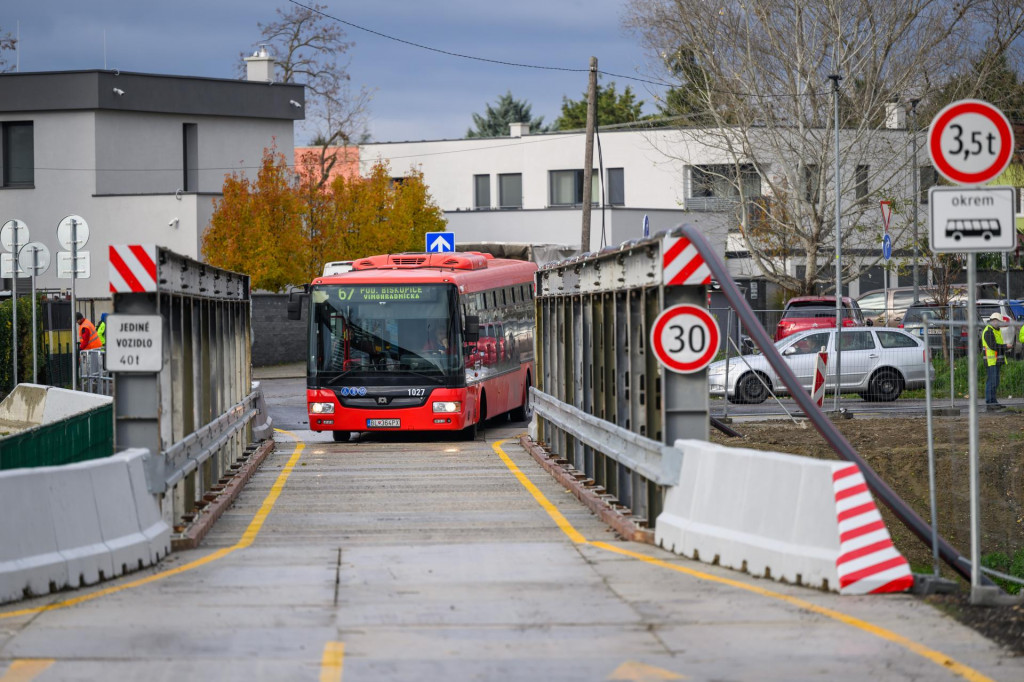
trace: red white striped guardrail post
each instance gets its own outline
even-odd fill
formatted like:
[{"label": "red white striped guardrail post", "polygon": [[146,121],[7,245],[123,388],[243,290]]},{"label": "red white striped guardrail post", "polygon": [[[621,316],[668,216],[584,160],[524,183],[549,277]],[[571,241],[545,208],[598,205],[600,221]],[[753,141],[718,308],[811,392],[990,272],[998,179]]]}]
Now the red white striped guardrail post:
[{"label": "red white striped guardrail post", "polygon": [[812,398],[820,410],[823,406],[823,402],[825,391],[825,384],[828,354],[823,350],[817,354],[815,373],[813,383]]}]

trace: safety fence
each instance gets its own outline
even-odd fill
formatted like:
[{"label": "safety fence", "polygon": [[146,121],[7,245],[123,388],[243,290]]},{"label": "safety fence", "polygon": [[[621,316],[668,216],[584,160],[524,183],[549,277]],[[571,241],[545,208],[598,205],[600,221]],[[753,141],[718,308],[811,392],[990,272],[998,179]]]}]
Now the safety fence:
[{"label": "safety fence", "polygon": [[78,388],[83,391],[108,396],[112,395],[113,383],[113,377],[105,368],[105,349],[78,351]]},{"label": "safety fence", "polygon": [[[827,354],[827,370],[825,410],[852,409],[862,412],[918,410],[925,396],[922,352],[910,353],[907,335],[920,342],[926,341],[930,357],[933,398],[953,408],[966,409],[968,388],[968,324],[964,306],[956,303],[943,306],[934,305],[902,311],[899,325],[843,326],[836,343],[834,306],[819,319],[803,317],[800,328],[778,335],[779,327],[763,327],[793,367],[808,391],[812,386],[816,352],[824,349]],[[709,384],[712,414],[728,417],[733,411],[732,404],[764,404],[756,411],[763,415],[786,415],[794,408],[753,342],[732,308],[710,308],[723,333],[718,363],[711,370],[718,377]],[[979,304],[976,325],[979,400],[983,400],[987,367],[980,341],[990,314],[999,310],[1010,319],[1001,326],[1001,339],[1007,347],[1000,373],[997,400],[1024,408],[1024,343],[1019,341],[1024,315],[1008,305]],[[753,311],[759,320],[776,318],[782,311]],[[837,366],[842,376],[841,389],[837,398],[835,376]],[[728,401],[724,387],[728,379]]]}]

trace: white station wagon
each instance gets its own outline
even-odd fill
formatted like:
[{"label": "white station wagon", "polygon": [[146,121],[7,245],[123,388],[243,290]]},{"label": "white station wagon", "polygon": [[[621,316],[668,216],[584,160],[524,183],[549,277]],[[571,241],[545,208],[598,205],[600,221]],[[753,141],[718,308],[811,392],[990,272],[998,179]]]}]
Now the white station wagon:
[{"label": "white station wagon", "polygon": [[[842,329],[841,386],[844,392],[857,393],[866,401],[894,401],[904,390],[925,387],[925,349],[922,340],[899,329],[871,327],[852,327]],[[726,381],[726,361],[713,362],[708,369],[709,390],[712,396],[727,395],[730,401],[737,403],[762,403],[771,395],[789,393],[763,355],[754,354],[729,358],[728,377]],[[803,387],[809,392],[812,388],[818,352],[823,348],[828,352],[826,390],[835,390],[835,329],[829,330],[809,330],[789,336],[774,344]]]}]

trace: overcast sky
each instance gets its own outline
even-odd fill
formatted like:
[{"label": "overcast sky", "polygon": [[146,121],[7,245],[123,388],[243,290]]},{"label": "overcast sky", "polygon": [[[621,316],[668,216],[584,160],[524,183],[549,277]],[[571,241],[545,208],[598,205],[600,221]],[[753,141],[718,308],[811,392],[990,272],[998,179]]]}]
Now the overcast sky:
[{"label": "overcast sky", "polygon": [[[404,44],[349,26],[342,26],[354,45],[349,54],[352,85],[371,90],[370,133],[374,141],[462,138],[472,125],[472,113],[480,113],[506,91],[532,105],[532,113],[549,123],[559,116],[563,94],[578,100],[586,90],[589,58],[596,55],[601,71],[644,78],[647,74],[645,50],[622,26],[624,0],[519,0],[510,4],[464,0],[320,0],[329,15],[371,30],[440,50],[486,59],[549,67],[585,70],[580,72],[514,67],[445,55]],[[257,24],[276,20],[275,10],[295,7],[286,0],[177,0],[171,3],[148,0],[0,0],[0,30],[20,36],[20,53],[4,55],[23,72],[114,68],[124,71],[233,79],[240,54],[250,49],[260,38]],[[629,83],[644,103],[644,113],[655,112],[650,84],[605,76],[602,84],[614,80],[620,92]],[[295,142],[305,143],[300,130]]]}]

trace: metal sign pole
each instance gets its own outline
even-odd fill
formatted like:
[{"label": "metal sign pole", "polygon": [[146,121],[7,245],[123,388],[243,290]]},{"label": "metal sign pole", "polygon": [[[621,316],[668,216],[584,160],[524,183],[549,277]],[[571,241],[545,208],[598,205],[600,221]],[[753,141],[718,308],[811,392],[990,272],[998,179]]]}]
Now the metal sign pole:
[{"label": "metal sign pole", "polygon": [[973,603],[980,587],[980,550],[978,480],[978,419],[976,398],[978,374],[977,363],[978,349],[976,302],[976,254],[969,251],[966,255],[968,262],[968,306],[967,310],[968,336],[968,387],[969,409],[969,458],[971,553],[971,590]]},{"label": "metal sign pole", "polygon": [[78,345],[79,333],[76,316],[76,305],[75,286],[77,275],[77,221],[72,217],[71,225],[71,313],[73,336],[71,347],[72,349],[72,391],[77,390],[78,352]]},{"label": "metal sign pole", "polygon": [[19,256],[18,227],[17,223],[12,230],[13,237],[12,252],[12,288],[11,292],[12,312],[12,346],[13,373],[12,375],[13,381],[12,388],[18,386],[18,334],[17,311],[17,283],[20,266],[18,259]]},{"label": "metal sign pole", "polygon": [[37,336],[37,328],[36,273],[39,267],[38,258],[39,252],[37,248],[33,248],[33,266],[31,276],[32,325],[30,331],[32,338],[33,358],[32,369],[33,383],[38,383],[37,372],[38,359]]},{"label": "metal sign pole", "polygon": [[929,318],[924,315],[925,357],[926,416],[927,431],[928,465],[931,517],[931,530],[933,557],[933,573],[936,577],[940,575],[937,524],[936,488],[935,471],[934,436],[931,369],[932,361],[930,350],[930,339]]}]

